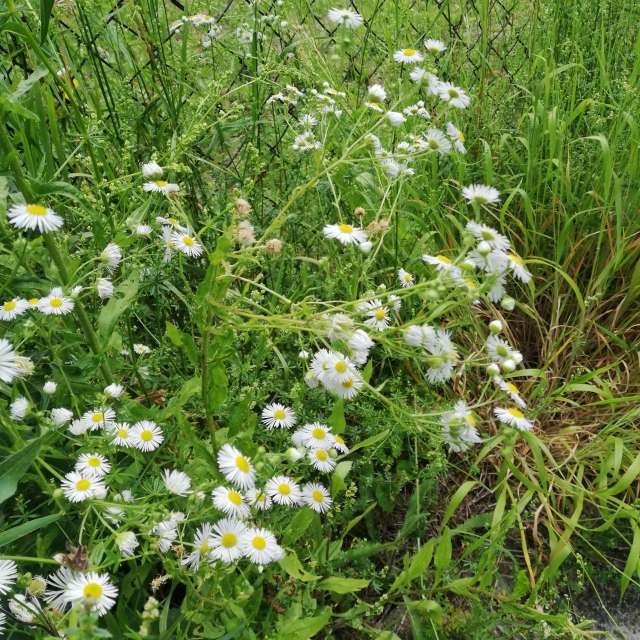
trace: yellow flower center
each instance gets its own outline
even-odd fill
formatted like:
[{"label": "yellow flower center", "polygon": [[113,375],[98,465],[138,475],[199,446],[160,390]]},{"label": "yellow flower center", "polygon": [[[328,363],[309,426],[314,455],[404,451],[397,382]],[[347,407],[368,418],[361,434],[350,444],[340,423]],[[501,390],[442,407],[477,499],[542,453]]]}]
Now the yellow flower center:
[{"label": "yellow flower center", "polygon": [[280,420],[282,420],[286,418],[286,414],[284,410],[282,409],[276,409],[273,414],[275,419]]},{"label": "yellow flower center", "polygon": [[4,302],[3,309],[6,311],[11,311],[16,308],[17,304],[15,300],[11,300],[5,303]]},{"label": "yellow flower center", "polygon": [[260,492],[261,493],[257,493],[255,497],[256,502],[265,502],[266,500],[266,496],[264,493]]},{"label": "yellow flower center", "polygon": [[[172,218],[168,218],[167,221],[170,225],[174,225],[178,224],[178,220],[176,218],[170,217]],[[165,182],[164,184],[166,184]]]},{"label": "yellow flower center", "polygon": [[248,462],[244,457],[240,455],[241,456],[237,456],[235,461],[237,469],[244,473],[245,473],[249,472],[250,468],[250,466]]},{"label": "yellow flower center", "polygon": [[38,205],[27,205],[26,210],[29,215],[38,216],[44,216],[47,214],[47,210],[44,206]]},{"label": "yellow flower center", "polygon": [[445,264],[451,264],[452,262],[449,258],[443,255],[439,255],[435,256],[438,261]]},{"label": "yellow flower center", "polygon": [[449,88],[448,91],[449,96],[452,98],[456,98],[459,96],[459,92],[455,89],[453,88]]},{"label": "yellow flower center", "polygon": [[140,437],[142,441],[148,442],[152,440],[154,435],[152,431],[147,429],[142,431],[141,430]]},{"label": "yellow flower center", "polygon": [[96,457],[92,457],[87,460],[87,464],[92,467],[99,467],[101,464],[101,460]]},{"label": "yellow flower center", "polygon": [[477,421],[474,415],[472,414],[468,414],[466,417],[467,422],[470,426],[475,427],[477,423]]},{"label": "yellow flower center", "polygon": [[316,451],[316,458],[321,461],[326,461],[328,457],[328,455],[326,451],[321,449]]},{"label": "yellow flower center", "polygon": [[376,319],[376,320],[381,321],[385,319],[385,310],[382,308],[375,310],[374,314]]},{"label": "yellow flower center", "polygon": [[155,183],[158,187],[163,188],[161,187],[166,187],[168,183],[166,181],[160,180],[155,181]]},{"label": "yellow flower center", "polygon": [[88,479],[82,478],[76,482],[75,486],[78,491],[85,491],[89,489],[91,485],[91,483]]},{"label": "yellow flower center", "polygon": [[200,553],[207,553],[209,550],[209,545],[207,541],[206,540],[202,542],[199,548]]},{"label": "yellow flower center", "polygon": [[95,600],[99,599],[103,592],[103,588],[101,585],[94,582],[92,582],[85,585],[83,589],[83,596],[88,599],[92,599]]},{"label": "yellow flower center", "polygon": [[320,427],[317,427],[312,430],[311,434],[314,439],[324,439],[325,435],[326,435],[326,431]]},{"label": "yellow flower center", "polygon": [[324,496],[321,491],[317,490],[312,491],[312,497],[315,502],[319,503],[323,503],[324,501]]},{"label": "yellow flower center", "polygon": [[351,378],[344,380],[341,384],[341,386],[345,389],[349,389],[353,387],[354,382],[352,378]]},{"label": "yellow flower center", "polygon": [[60,308],[63,304],[62,298],[54,297],[50,299],[50,306],[56,308]]},{"label": "yellow flower center", "polygon": [[266,540],[261,536],[255,536],[252,540],[252,545],[255,549],[259,550],[263,550],[266,546]]},{"label": "yellow flower center", "polygon": [[463,132],[459,131],[458,131],[457,135],[458,139],[460,142],[464,142],[465,141],[465,137]]},{"label": "yellow flower center", "polygon": [[519,393],[517,388],[514,384],[510,383],[506,383],[506,388],[510,391],[515,394],[517,394]]},{"label": "yellow flower center", "polygon": [[410,282],[412,278],[412,274],[408,273],[406,273],[405,272],[404,277],[405,282]]},{"label": "yellow flower center", "polygon": [[278,486],[278,492],[282,495],[288,495],[291,493],[291,489],[289,485],[285,483],[283,483]]},{"label": "yellow flower center", "polygon": [[411,48],[407,48],[402,50],[403,55],[409,57],[414,56],[417,52],[415,49]]},{"label": "yellow flower center", "polygon": [[117,436],[122,439],[126,439],[129,437],[129,433],[126,429],[122,428],[121,428],[117,430]]},{"label": "yellow flower center", "polygon": [[30,305],[34,306],[38,304],[39,300],[39,298],[32,298],[28,301]]},{"label": "yellow flower center", "polygon": [[187,236],[184,236],[182,239],[183,244],[189,247],[190,247],[194,245],[194,241],[191,237]]},{"label": "yellow flower center", "polygon": [[524,414],[519,410],[514,408],[510,408],[507,410],[513,417],[518,418],[523,418]]},{"label": "yellow flower center", "polygon": [[340,436],[335,436],[335,439],[336,443],[342,444],[346,444],[345,443],[344,439]]},{"label": "yellow flower center", "polygon": [[520,266],[524,266],[524,260],[516,254],[510,253],[509,255],[510,259]]},{"label": "yellow flower center", "polygon": [[242,502],[242,497],[238,492],[234,491],[229,491],[228,496],[229,501],[233,504],[237,506],[239,506]]},{"label": "yellow flower center", "polygon": [[93,423],[99,423],[104,421],[104,415],[102,412],[98,412],[93,414],[91,419]]},{"label": "yellow flower center", "polygon": [[336,372],[341,373],[345,373],[347,370],[347,363],[342,360],[340,360],[335,363],[334,367]]},{"label": "yellow flower center", "polygon": [[237,545],[237,537],[234,533],[228,532],[222,535],[221,542],[222,546],[226,548],[231,548]]},{"label": "yellow flower center", "polygon": [[353,228],[351,225],[347,224],[339,224],[338,226],[341,233],[350,234],[353,232]]}]

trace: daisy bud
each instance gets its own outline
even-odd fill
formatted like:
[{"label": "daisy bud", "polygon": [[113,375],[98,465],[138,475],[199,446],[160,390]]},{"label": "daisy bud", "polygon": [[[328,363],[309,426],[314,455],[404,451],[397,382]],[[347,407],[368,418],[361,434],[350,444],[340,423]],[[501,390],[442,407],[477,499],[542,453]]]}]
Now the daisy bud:
[{"label": "daisy bud", "polygon": [[407,344],[413,347],[417,347],[421,346],[422,342],[422,332],[421,328],[417,325],[412,325],[405,330],[403,334],[404,339]]},{"label": "daisy bud", "polygon": [[501,301],[501,307],[504,309],[508,311],[512,311],[515,307],[515,301],[512,297],[508,296],[505,296]]},{"label": "daisy bud", "polygon": [[389,111],[386,115],[387,119],[389,123],[392,127],[398,127],[402,125],[406,120],[405,116],[401,112]]},{"label": "daisy bud", "polygon": [[523,356],[522,355],[519,351],[514,351],[516,352],[513,352],[511,357],[517,365],[521,364],[523,360]]},{"label": "daisy bud", "polygon": [[494,377],[500,374],[500,368],[498,364],[494,363],[488,365],[486,369],[487,375],[490,377]]},{"label": "daisy bud", "polygon": [[491,334],[496,335],[502,332],[503,328],[503,326],[502,322],[498,320],[494,320],[489,323],[489,330]]},{"label": "daisy bud", "polygon": [[478,244],[477,249],[478,253],[482,256],[487,256],[491,253],[492,249],[490,244],[486,241],[482,241]]},{"label": "daisy bud", "polygon": [[309,356],[309,352],[308,352],[305,350],[301,350],[298,355],[299,358],[303,360],[308,360]]},{"label": "daisy bud", "polygon": [[52,492],[53,499],[59,499],[63,497],[65,495],[64,494],[63,490],[59,487]]},{"label": "daisy bud", "polygon": [[366,241],[359,244],[359,249],[365,254],[371,253],[370,252],[372,248],[372,244],[370,241]]},{"label": "daisy bud", "polygon": [[159,164],[154,161],[147,163],[142,165],[142,173],[145,178],[156,178],[161,177],[163,173],[163,169]]},{"label": "daisy bud", "polygon": [[330,458],[335,459],[338,457],[338,454],[336,450],[335,449],[331,449],[329,452],[329,454]]},{"label": "daisy bud", "polygon": [[286,454],[287,460],[292,463],[296,462],[304,457],[304,452],[300,452],[300,450],[293,447],[287,448]]},{"label": "daisy bud", "polygon": [[43,386],[43,392],[50,395],[55,393],[57,389],[57,383],[53,381],[47,381]]},{"label": "daisy bud", "polygon": [[460,268],[466,271],[472,272],[476,270],[476,266],[471,260],[467,259],[466,259],[460,263]]},{"label": "daisy bud", "polygon": [[514,360],[510,358],[509,358],[505,360],[504,360],[501,365],[503,371],[508,372],[514,372],[517,366]]}]

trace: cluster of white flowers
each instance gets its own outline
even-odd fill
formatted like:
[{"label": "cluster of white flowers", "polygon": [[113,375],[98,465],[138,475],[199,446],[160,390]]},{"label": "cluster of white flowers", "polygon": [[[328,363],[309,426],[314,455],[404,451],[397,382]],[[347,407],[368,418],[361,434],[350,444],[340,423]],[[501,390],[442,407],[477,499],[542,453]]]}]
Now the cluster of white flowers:
[{"label": "cluster of white flowers", "polygon": [[355,363],[347,356],[340,352],[322,348],[312,357],[308,371],[305,377],[305,382],[312,388],[321,385],[329,392],[343,399],[351,399],[356,396],[365,383]]}]

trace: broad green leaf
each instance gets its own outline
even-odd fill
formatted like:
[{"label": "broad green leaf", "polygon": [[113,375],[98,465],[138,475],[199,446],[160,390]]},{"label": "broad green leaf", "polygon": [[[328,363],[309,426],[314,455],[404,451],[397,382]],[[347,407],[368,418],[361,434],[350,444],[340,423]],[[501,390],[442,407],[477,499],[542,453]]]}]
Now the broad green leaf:
[{"label": "broad green leaf", "polygon": [[291,551],[281,560],[279,562],[280,567],[289,575],[294,578],[301,581],[306,582],[312,581],[320,579],[320,576],[313,575],[305,570],[295,551]]},{"label": "broad green leaf", "polygon": [[436,568],[441,572],[444,569],[449,566],[452,556],[452,550],[451,533],[449,528],[445,527],[443,532],[439,539],[437,547],[435,551],[434,563]]},{"label": "broad green leaf", "polygon": [[53,523],[60,519],[65,514],[53,514],[43,517],[37,518],[7,530],[0,533],[0,547],[4,546]]},{"label": "broad green leaf", "polygon": [[478,483],[478,481],[466,481],[458,488],[450,500],[442,520],[440,527],[442,528],[446,525],[453,514],[467,495]]},{"label": "broad green leaf", "polygon": [[331,414],[327,420],[327,424],[331,427],[332,431],[337,434],[343,434],[346,428],[346,421],[344,415],[344,401],[341,399],[337,399],[335,403]]},{"label": "broad green leaf", "polygon": [[372,446],[386,439],[390,431],[388,428],[354,445],[351,449],[352,453],[357,450]]},{"label": "broad green leaf", "polygon": [[413,557],[408,567],[401,572],[396,578],[390,590],[390,593],[398,590],[415,579],[425,574],[432,559],[436,540],[432,538],[420,548],[420,549]]},{"label": "broad green leaf", "polygon": [[174,415],[193,397],[201,393],[201,381],[200,377],[193,377],[184,382],[179,392],[173,396],[161,413],[162,419],[166,419]]},{"label": "broad green leaf", "polygon": [[277,636],[277,640],[307,640],[311,638],[321,631],[328,623],[331,617],[331,610],[326,608],[323,613],[317,616],[300,618],[286,621],[281,626]]},{"label": "broad green leaf", "polygon": [[620,598],[622,598],[627,589],[632,578],[636,571],[639,564],[640,552],[640,528],[636,522],[632,521],[631,523],[633,531],[633,539],[621,579],[620,590]]},{"label": "broad green leaf", "polygon": [[285,545],[290,545],[297,541],[306,531],[316,518],[315,512],[308,507],[297,511],[291,519],[284,532],[283,539]]},{"label": "broad green leaf", "polygon": [[52,11],[54,4],[54,0],[40,0],[40,42],[44,43],[46,39],[50,20]]},{"label": "broad green leaf", "polygon": [[343,461],[338,463],[332,475],[331,482],[332,487],[331,490],[332,495],[336,495],[346,488],[345,478],[351,469],[353,464],[351,461]]},{"label": "broad green leaf", "polygon": [[207,392],[207,397],[203,399],[209,411],[215,410],[221,406],[227,398],[228,386],[228,380],[224,366],[221,364],[215,364],[209,368],[209,382]]},{"label": "broad green leaf", "polygon": [[20,82],[15,90],[9,96],[9,100],[14,103],[18,102],[20,98],[30,90],[32,86],[38,82],[41,79],[49,74],[47,67],[40,67],[35,70],[25,79]]},{"label": "broad green leaf", "polygon": [[442,608],[438,602],[433,600],[419,600],[415,601],[406,601],[404,605],[414,610],[427,619],[433,619],[437,624],[442,616]]},{"label": "broad green leaf", "polygon": [[16,492],[18,483],[38,455],[42,442],[43,438],[41,437],[30,442],[20,450],[12,454],[0,462],[0,503],[4,502]]},{"label": "broad green leaf", "polygon": [[370,581],[369,580],[352,578],[345,578],[336,576],[324,579],[315,586],[319,589],[325,590],[340,594],[345,594],[359,591],[368,586]]},{"label": "broad green leaf", "polygon": [[109,301],[102,309],[97,319],[98,332],[101,342],[102,348],[106,350],[109,340],[119,318],[131,305],[138,291],[140,283],[139,273],[134,271],[121,285],[117,287],[113,297]]}]

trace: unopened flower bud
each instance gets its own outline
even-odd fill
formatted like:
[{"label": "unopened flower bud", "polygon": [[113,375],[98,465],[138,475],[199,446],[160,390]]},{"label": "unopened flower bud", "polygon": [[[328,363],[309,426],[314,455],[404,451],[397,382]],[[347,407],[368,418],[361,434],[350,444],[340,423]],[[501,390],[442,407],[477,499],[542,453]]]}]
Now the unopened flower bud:
[{"label": "unopened flower bud", "polygon": [[506,372],[514,372],[517,366],[514,360],[510,358],[503,361],[501,367],[502,365],[502,370]]},{"label": "unopened flower bud", "polygon": [[370,241],[366,241],[359,244],[359,248],[362,253],[366,254],[370,253],[370,252],[372,248],[372,244]]},{"label": "unopened flower bud", "polygon": [[503,325],[501,321],[497,320],[494,320],[489,323],[489,330],[491,334],[496,335],[502,332],[503,328]]},{"label": "unopened flower bud", "polygon": [[523,356],[522,355],[519,351],[516,351],[512,353],[512,358],[517,365],[521,364],[523,360]]},{"label": "unopened flower bud", "polygon": [[482,256],[486,256],[490,254],[492,250],[491,246],[488,242],[484,241],[482,241],[478,244],[477,249],[478,253]]},{"label": "unopened flower bud", "polygon": [[287,460],[292,463],[296,462],[304,457],[304,454],[300,452],[297,448],[293,447],[287,448],[286,454]]},{"label": "unopened flower bud", "polygon": [[512,311],[515,307],[515,301],[512,297],[508,296],[506,296],[501,300],[501,304],[502,308],[508,311]]},{"label": "unopened flower bud", "polygon": [[488,376],[493,377],[494,377],[500,374],[500,369],[499,365],[495,363],[492,363],[487,366],[486,371]]}]

